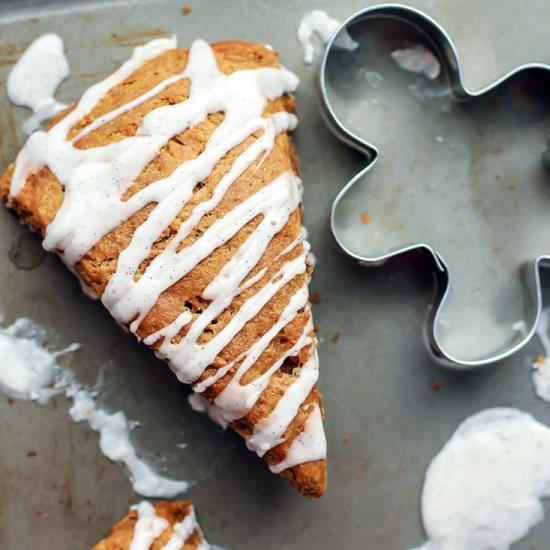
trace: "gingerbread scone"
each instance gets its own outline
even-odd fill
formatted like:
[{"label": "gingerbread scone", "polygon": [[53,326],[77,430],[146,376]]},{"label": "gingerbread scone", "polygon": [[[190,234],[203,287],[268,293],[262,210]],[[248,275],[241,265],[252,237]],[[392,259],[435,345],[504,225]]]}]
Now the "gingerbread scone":
[{"label": "gingerbread scone", "polygon": [[114,318],[168,362],[180,381],[193,386],[193,407],[207,412],[222,425],[228,425],[244,437],[249,448],[265,458],[271,470],[285,477],[304,495],[321,496],[326,489],[326,443],[323,429],[321,396],[316,388],[318,361],[307,289],[312,267],[302,226],[301,183],[297,175],[297,160],[289,133],[296,125],[292,94],[298,83],[297,77],[279,65],[276,52],[265,46],[232,40],[211,45],[198,39],[190,49],[176,49],[174,39],[160,39],[137,48],[130,60],[109,77],[87,90],[77,104],[60,114],[47,131],[34,132],[0,181],[2,197],[31,228],[43,235],[45,249],[58,253],[89,293],[99,297]]},{"label": "gingerbread scone", "polygon": [[132,507],[127,515],[113,526],[110,534],[90,550],[210,550],[210,546],[204,539],[195,515],[194,509],[191,501],[172,502],[160,501],[153,504],[144,501],[137,505]]}]

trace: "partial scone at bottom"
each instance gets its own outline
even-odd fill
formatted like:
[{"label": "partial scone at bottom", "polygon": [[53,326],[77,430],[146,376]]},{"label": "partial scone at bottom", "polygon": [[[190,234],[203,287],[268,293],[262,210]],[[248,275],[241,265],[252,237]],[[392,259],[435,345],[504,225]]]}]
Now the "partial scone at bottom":
[{"label": "partial scone at bottom", "polygon": [[210,546],[204,539],[199,525],[197,521],[191,500],[176,502],[160,501],[153,504],[143,500],[139,505],[133,506],[127,515],[113,526],[110,534],[91,549],[92,550],[190,550],[210,550]]},{"label": "partial scone at bottom", "polygon": [[265,46],[236,41],[212,44],[197,40],[190,49],[175,49],[175,41],[161,38],[136,49],[131,59],[112,75],[85,92],[80,101],[53,120],[46,132],[34,132],[0,181],[1,197],[32,229],[42,234],[45,249],[56,252],[80,279],[85,290],[99,298],[117,321],[167,361],[179,380],[194,387],[193,406],[240,433],[251,450],[264,457],[272,471],[288,479],[303,495],[321,496],[326,488],[326,453],[321,396],[316,387],[318,362],[307,288],[313,267],[302,227],[301,183],[297,176],[297,159],[289,133],[295,126],[293,93],[298,79],[279,65],[276,53]]}]

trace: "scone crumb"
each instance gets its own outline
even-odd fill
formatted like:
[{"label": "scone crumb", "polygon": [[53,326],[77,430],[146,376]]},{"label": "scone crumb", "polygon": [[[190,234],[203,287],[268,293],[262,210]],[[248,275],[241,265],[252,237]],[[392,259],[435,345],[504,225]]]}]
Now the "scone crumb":
[{"label": "scone crumb", "polygon": [[537,355],[536,359],[535,360],[535,365],[538,366],[542,366],[545,362],[545,358],[541,355]]},{"label": "scone crumb", "polygon": [[434,391],[439,391],[441,387],[441,383],[440,382],[436,380],[432,380],[431,385],[431,389]]},{"label": "scone crumb", "polygon": [[191,6],[187,5],[183,5],[182,7],[182,11],[183,15],[188,15],[191,11]]},{"label": "scone crumb", "polygon": [[371,219],[370,214],[369,214],[366,212],[361,215],[361,221],[366,224],[370,223]]},{"label": "scone crumb", "polygon": [[320,302],[321,298],[320,299],[320,294],[317,292],[313,292],[311,295],[310,300],[311,302],[316,304]]},{"label": "scone crumb", "polygon": [[342,442],[345,443],[349,443],[349,436],[347,435],[343,435],[342,438]]}]

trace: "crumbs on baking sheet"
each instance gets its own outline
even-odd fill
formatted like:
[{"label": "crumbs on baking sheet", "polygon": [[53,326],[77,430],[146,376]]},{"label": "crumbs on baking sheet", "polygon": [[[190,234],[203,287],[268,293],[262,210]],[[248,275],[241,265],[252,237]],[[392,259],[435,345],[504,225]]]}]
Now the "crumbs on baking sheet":
[{"label": "crumbs on baking sheet", "polygon": [[334,346],[337,345],[340,338],[341,334],[340,332],[336,332],[335,335],[334,333],[330,339],[330,343]]},{"label": "crumbs on baking sheet", "polygon": [[320,328],[320,325],[319,324],[315,324],[313,328],[314,328],[314,332],[319,332]]},{"label": "crumbs on baking sheet", "polygon": [[183,15],[188,15],[191,11],[191,6],[187,5],[183,5],[182,7],[182,11]]},{"label": "crumbs on baking sheet", "polygon": [[431,385],[431,389],[434,391],[439,391],[441,387],[441,383],[440,382],[436,380],[432,380]]},{"label": "crumbs on baking sheet", "polygon": [[370,223],[371,219],[371,215],[366,212],[361,215],[361,221],[366,224]]},{"label": "crumbs on baking sheet", "polygon": [[310,300],[311,302],[316,304],[320,302],[321,298],[320,299],[320,294],[317,292],[313,292],[310,297]]},{"label": "crumbs on baking sheet", "polygon": [[535,366],[542,366],[545,362],[545,357],[541,355],[537,355],[536,359],[535,360]]}]

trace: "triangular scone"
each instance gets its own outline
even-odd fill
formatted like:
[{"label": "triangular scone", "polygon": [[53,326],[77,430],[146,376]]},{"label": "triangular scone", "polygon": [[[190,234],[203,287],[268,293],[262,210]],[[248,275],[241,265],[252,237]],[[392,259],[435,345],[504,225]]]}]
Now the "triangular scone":
[{"label": "triangular scone", "polygon": [[195,515],[194,509],[191,501],[172,502],[162,501],[151,503],[144,501],[137,506],[133,506],[128,514],[114,525],[109,535],[90,550],[128,550],[132,549],[197,550],[210,550],[211,546],[205,541]]},{"label": "triangular scone", "polygon": [[197,40],[190,49],[175,49],[175,41],[161,38],[136,49],[131,59],[112,75],[86,91],[78,103],[54,120],[47,131],[33,134],[1,181],[2,197],[28,225],[43,235],[45,249],[57,252],[92,294],[97,294],[113,316],[166,360],[181,381],[192,385],[197,393],[192,404],[243,435],[249,448],[265,458],[271,470],[288,479],[303,495],[321,496],[326,488],[326,444],[323,430],[321,396],[316,388],[318,365],[307,286],[312,269],[301,223],[301,183],[297,176],[296,157],[289,132],[295,125],[293,93],[298,79],[278,64],[277,54],[268,47],[232,40],[211,45]]}]

